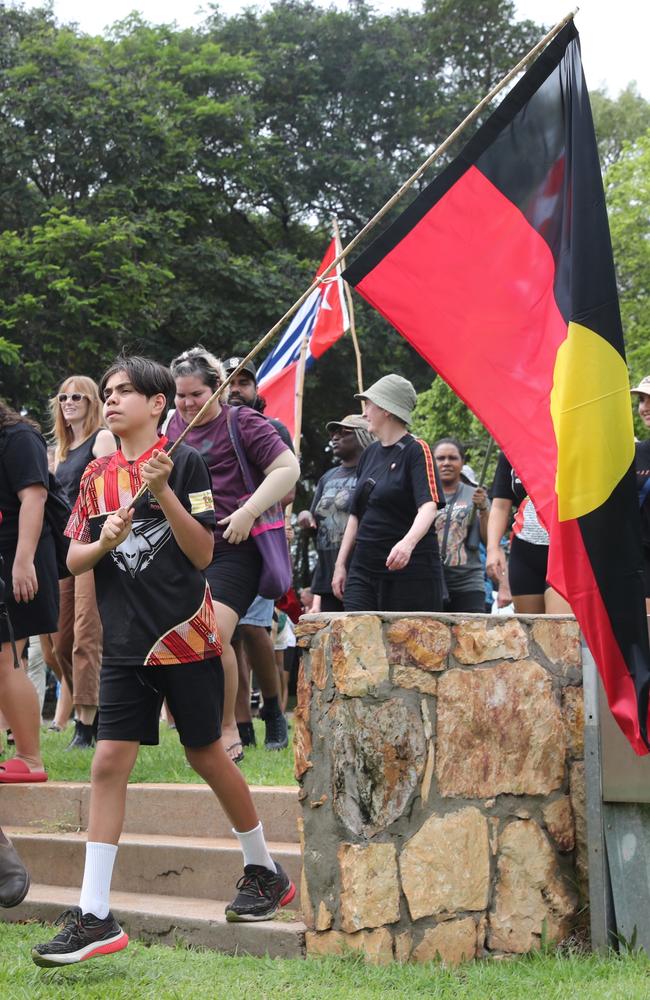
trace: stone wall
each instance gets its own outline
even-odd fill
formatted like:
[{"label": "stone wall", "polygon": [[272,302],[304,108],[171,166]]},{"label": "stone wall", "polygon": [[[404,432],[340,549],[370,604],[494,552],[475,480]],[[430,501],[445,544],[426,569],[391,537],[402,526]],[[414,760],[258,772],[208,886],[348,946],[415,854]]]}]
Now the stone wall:
[{"label": "stone wall", "polygon": [[370,961],[424,961],[438,956],[450,963],[481,956],[522,953],[567,936],[585,916],[586,884],[581,657],[578,628],[573,618],[491,618],[486,616],[362,615],[312,615],[302,619],[298,634],[304,653],[299,683],[294,742],[296,776],[300,783],[304,864],[302,894],[308,954],[331,954],[359,948]]}]

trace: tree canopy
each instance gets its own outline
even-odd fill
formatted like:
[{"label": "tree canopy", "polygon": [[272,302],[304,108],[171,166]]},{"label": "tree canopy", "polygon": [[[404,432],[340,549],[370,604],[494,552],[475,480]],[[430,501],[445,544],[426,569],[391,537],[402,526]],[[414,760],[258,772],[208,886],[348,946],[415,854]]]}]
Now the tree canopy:
[{"label": "tree canopy", "polygon": [[[354,0],[343,10],[303,0],[279,0],[266,10],[251,8],[231,18],[214,9],[197,29],[150,24],[133,15],[97,37],[56,22],[50,10],[0,5],[0,394],[43,418],[47,400],[63,378],[76,371],[96,377],[120,349],[145,352],[165,362],[181,350],[200,342],[224,357],[251,348],[307,286],[329,240],[332,216],[338,217],[344,239],[354,234],[497,80],[540,38],[544,27],[517,19],[511,0],[426,0],[421,11],[381,14],[363,0]],[[480,440],[480,428],[442,384],[432,383],[432,370],[378,315],[356,299],[366,384],[393,369],[410,378],[424,394],[417,415],[430,438],[453,429],[442,425],[453,415],[456,430]],[[354,409],[355,369],[350,341],[345,337],[307,377],[304,424],[304,474],[313,481],[328,463],[323,447],[325,421]],[[637,183],[628,172],[648,169],[636,144],[649,107],[631,87],[616,103],[603,95],[596,106],[614,216],[632,209],[617,187]],[[630,305],[630,328],[641,333],[644,320]],[[619,247],[627,255],[628,230],[621,221]],[[623,284],[632,280],[625,267],[619,270]]]}]

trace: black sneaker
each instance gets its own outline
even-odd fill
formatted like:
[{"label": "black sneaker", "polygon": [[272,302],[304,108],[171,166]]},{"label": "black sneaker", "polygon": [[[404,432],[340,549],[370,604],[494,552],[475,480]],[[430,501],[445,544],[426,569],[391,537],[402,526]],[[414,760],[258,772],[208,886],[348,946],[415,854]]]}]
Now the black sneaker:
[{"label": "black sneaker", "polygon": [[238,722],[237,725],[242,746],[245,747],[256,747],[256,736],[253,723],[251,722]]},{"label": "black sneaker", "polygon": [[82,914],[80,907],[74,907],[63,912],[54,923],[62,926],[62,930],[49,942],[35,946],[31,952],[34,963],[43,967],[56,967],[68,965],[83,961],[93,957],[114,953],[127,947],[129,939],[110,912],[105,919],[100,919],[92,914]]},{"label": "black sneaker", "polygon": [[288,904],[294,899],[296,892],[295,885],[276,861],[277,873],[258,865],[247,865],[244,870],[244,874],[237,883],[238,894],[234,901],[225,908],[227,922],[238,922],[259,921],[271,919],[280,907]]},{"label": "black sneaker", "polygon": [[286,717],[280,712],[267,715],[263,707],[260,711],[260,717],[265,721],[265,749],[271,751],[278,751],[284,749],[288,746],[288,731]]},{"label": "black sneaker", "polygon": [[93,729],[93,725],[85,725],[78,718],[75,722],[75,732],[70,744],[64,749],[67,751],[75,749],[91,749],[95,746],[95,741]]}]

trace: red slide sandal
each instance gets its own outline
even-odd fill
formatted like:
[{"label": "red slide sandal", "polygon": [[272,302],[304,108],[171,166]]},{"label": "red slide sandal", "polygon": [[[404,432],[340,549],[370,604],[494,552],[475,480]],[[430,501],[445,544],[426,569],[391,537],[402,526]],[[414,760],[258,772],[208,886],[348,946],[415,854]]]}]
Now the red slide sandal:
[{"label": "red slide sandal", "polygon": [[8,783],[44,782],[48,780],[48,774],[44,771],[31,771],[21,759],[15,758],[11,758],[0,765],[0,784]]}]

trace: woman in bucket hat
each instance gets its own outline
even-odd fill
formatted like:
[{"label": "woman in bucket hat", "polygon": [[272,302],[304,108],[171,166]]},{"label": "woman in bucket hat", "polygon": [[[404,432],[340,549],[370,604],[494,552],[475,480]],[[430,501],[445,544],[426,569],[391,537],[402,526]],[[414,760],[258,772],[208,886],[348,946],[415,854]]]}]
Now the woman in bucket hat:
[{"label": "woman in bucket hat", "polygon": [[417,398],[412,383],[397,374],[388,374],[356,398],[364,399],[368,429],[379,439],[362,454],[358,469],[358,480],[351,506],[351,512],[335,566],[332,584],[333,594],[343,600],[346,611],[436,611],[442,609],[442,572],[433,522],[438,509],[444,505],[444,496],[429,446],[408,432]]},{"label": "woman in bucket hat", "polygon": [[[637,441],[635,448],[635,461],[641,520],[642,550],[644,562],[644,576],[646,608],[650,615],[650,438],[642,441]],[[637,386],[631,389],[631,394],[638,396],[638,413],[645,426],[650,429],[650,376],[645,376]]]}]

